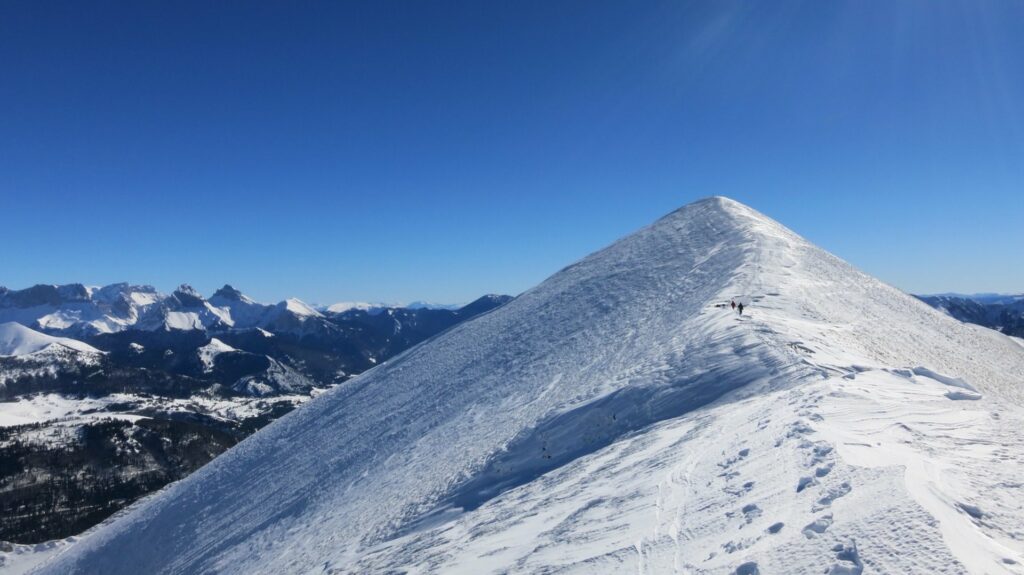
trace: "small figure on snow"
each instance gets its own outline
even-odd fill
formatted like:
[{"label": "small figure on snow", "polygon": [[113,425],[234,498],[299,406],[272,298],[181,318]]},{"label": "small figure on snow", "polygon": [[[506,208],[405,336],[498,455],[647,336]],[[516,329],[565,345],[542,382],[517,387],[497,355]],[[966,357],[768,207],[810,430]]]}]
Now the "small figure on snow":
[{"label": "small figure on snow", "polygon": [[731,303],[731,307],[734,311],[736,309],[737,305],[734,299],[733,301],[732,299]]},{"label": "small figure on snow", "polygon": [[743,313],[744,305],[741,303],[740,302],[737,306],[737,308],[739,315],[742,315]]}]

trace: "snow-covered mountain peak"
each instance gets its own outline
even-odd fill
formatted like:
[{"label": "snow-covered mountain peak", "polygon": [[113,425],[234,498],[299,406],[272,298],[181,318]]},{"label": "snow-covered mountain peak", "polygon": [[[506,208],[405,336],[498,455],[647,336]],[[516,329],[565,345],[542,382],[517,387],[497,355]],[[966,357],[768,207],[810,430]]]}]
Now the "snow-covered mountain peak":
[{"label": "snow-covered mountain peak", "polygon": [[201,294],[191,286],[187,284],[181,284],[172,295],[180,302],[180,304],[186,307],[202,307],[205,302],[205,300]]},{"label": "snow-covered mountain peak", "polygon": [[[729,573],[876,572],[1013,572],[1024,560],[1024,545],[1012,536],[1024,520],[1016,508],[1021,443],[1023,348],[1001,334],[961,324],[815,247],[773,220],[731,199],[709,198],[682,208],[559,272],[501,307],[458,326],[322,395],[78,544],[44,568],[45,573],[228,572],[402,572]],[[731,308],[732,301],[746,306],[742,316]]]},{"label": "snow-covered mountain peak", "polygon": [[23,356],[33,354],[57,347],[83,353],[100,354],[99,350],[83,342],[67,338],[53,337],[26,327],[16,322],[5,322],[0,325],[0,356]]},{"label": "snow-covered mountain peak", "polygon": [[4,297],[7,306],[25,308],[34,306],[57,305],[64,303],[80,302],[89,300],[89,291],[81,284],[56,285],[38,284],[28,288],[14,291],[5,289],[0,295]]},{"label": "snow-covered mountain peak", "polygon": [[714,221],[716,226],[720,226],[723,233],[729,233],[732,239],[738,241],[755,241],[759,239],[770,240],[781,236],[794,243],[804,242],[802,238],[777,221],[739,202],[723,196],[712,196],[686,205],[674,211],[655,222],[649,227],[670,226],[679,226],[683,229],[695,220]]},{"label": "snow-covered mountain peak", "polygon": [[216,338],[211,338],[209,343],[197,349],[197,354],[204,367],[204,371],[209,372],[214,368],[216,357],[221,354],[225,353],[236,352],[236,349]]},{"label": "snow-covered mountain peak", "polygon": [[179,285],[175,292],[176,293],[185,294],[194,297],[202,297],[200,293],[194,288],[190,285],[184,283]]},{"label": "snow-covered mountain peak", "polygon": [[158,302],[166,297],[158,292],[152,285],[133,285],[123,282],[92,289],[90,291],[93,302],[104,304],[124,304],[134,307],[145,307]]},{"label": "snow-covered mountain peak", "polygon": [[229,284],[225,284],[224,286],[216,291],[210,299],[210,302],[218,306],[218,302],[240,302],[248,304],[257,303],[239,290],[233,287]]},{"label": "snow-covered mountain peak", "polygon": [[279,303],[277,306],[300,317],[322,317],[322,314],[309,305],[298,299],[294,298],[289,298]]}]

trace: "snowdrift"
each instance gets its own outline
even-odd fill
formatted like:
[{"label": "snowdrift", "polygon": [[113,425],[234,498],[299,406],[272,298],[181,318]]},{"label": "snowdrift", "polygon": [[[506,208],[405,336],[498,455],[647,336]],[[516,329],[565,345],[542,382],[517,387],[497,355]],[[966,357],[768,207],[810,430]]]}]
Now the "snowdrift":
[{"label": "snowdrift", "polygon": [[[457,327],[350,381],[268,427],[200,470],[74,545],[40,569],[40,573],[621,573],[1024,572],[1024,511],[1021,506],[1023,347],[996,332],[961,324],[817,248],[769,218],[726,198],[710,198],[685,207],[561,271],[504,306]],[[728,308],[732,299],[748,305],[743,317]]]}]

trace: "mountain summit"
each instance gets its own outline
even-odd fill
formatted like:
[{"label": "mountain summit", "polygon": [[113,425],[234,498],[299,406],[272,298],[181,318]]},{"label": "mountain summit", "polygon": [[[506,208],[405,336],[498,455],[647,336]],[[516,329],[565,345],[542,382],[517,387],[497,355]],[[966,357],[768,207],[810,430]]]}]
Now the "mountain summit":
[{"label": "mountain summit", "polygon": [[55,348],[61,348],[76,352],[97,354],[101,352],[90,345],[71,339],[54,337],[32,330],[14,322],[0,323],[0,356],[18,356],[29,355]]},{"label": "mountain summit", "polygon": [[[794,573],[929,572],[1020,573],[1024,560],[1024,515],[1020,506],[1023,347],[1007,336],[957,322],[817,248],[768,217],[732,200],[716,197],[693,203],[568,267],[500,308],[468,321],[345,383],[261,431],[197,472],[80,541],[41,569],[45,573],[378,573],[538,573]],[[746,305],[743,316],[731,310],[730,301]]]}]

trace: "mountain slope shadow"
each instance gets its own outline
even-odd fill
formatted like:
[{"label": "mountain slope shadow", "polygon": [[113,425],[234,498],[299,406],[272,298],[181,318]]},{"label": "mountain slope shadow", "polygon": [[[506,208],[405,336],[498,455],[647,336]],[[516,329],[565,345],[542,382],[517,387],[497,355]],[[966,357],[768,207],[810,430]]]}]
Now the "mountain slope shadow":
[{"label": "mountain slope shadow", "polygon": [[[532,427],[522,431],[500,451],[496,453],[471,477],[453,487],[433,510],[416,518],[396,533],[396,537],[441,523],[453,510],[472,511],[509,491],[532,482],[542,476],[603,449],[622,439],[663,421],[674,419],[708,405],[729,393],[754,383],[763,382],[776,385],[785,380],[795,381],[795,371],[805,370],[805,364],[797,362],[767,345],[748,345],[742,349],[726,348],[701,359],[702,370],[681,368],[686,375],[666,380],[651,379],[639,381],[567,411],[545,418]],[[747,357],[742,363],[736,359],[741,350]]]}]

